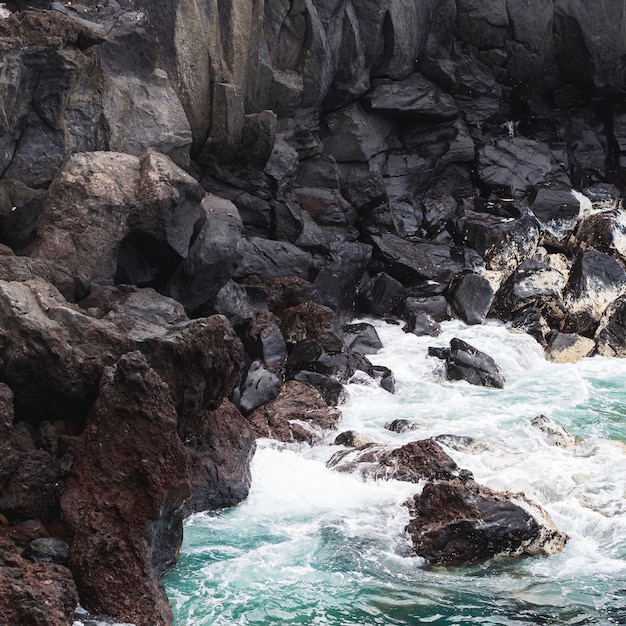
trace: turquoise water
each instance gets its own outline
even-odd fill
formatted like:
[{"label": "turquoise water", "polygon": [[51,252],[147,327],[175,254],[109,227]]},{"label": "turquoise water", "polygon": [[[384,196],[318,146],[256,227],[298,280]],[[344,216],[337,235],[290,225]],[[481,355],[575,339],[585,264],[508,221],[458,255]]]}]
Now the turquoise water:
[{"label": "turquoise water", "polygon": [[[390,395],[363,378],[348,387],[350,399],[342,408],[341,430],[352,428],[382,443],[401,443],[442,434],[465,435],[478,439],[482,445],[461,450],[445,449],[461,466],[472,470],[477,480],[494,488],[523,492],[543,506],[570,538],[563,552],[547,558],[503,559],[470,568],[429,568],[413,553],[404,529],[409,515],[403,503],[421,487],[395,481],[370,482],[326,469],[325,462],[340,447],[332,445],[335,432],[315,447],[261,441],[252,466],[253,484],[248,500],[230,510],[194,516],[187,521],[179,564],[164,579],[179,625],[246,625],[299,624],[342,626],[437,624],[496,624],[605,625],[626,623],[626,361],[592,358],[571,366],[547,363],[538,345],[526,335],[511,332],[501,325],[470,327],[451,321],[437,339],[404,335],[397,326],[377,324],[385,348],[371,359],[394,369],[398,393]],[[426,355],[428,345],[446,345],[452,336],[460,337],[492,355],[506,374],[505,390],[490,390],[441,379],[441,362]],[[578,438],[571,448],[553,447],[529,421],[540,413],[547,414]],[[384,429],[384,424],[399,417],[417,421],[418,430],[399,436]]]}]

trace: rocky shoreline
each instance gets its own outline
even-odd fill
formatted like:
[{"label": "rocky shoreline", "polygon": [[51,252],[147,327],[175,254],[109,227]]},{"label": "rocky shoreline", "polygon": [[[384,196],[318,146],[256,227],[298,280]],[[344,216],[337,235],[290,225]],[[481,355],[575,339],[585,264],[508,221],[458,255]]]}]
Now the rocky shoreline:
[{"label": "rocky shoreline", "polygon": [[[357,316],[384,317],[419,335],[438,335],[440,322],[454,317],[474,325],[494,317],[532,335],[554,361],[565,362],[593,355],[626,357],[626,105],[626,19],[617,3],[564,0],[416,1],[305,0],[288,3],[230,0],[170,2],[131,0],[78,4],[12,0],[0,20],[0,595],[4,623],[71,624],[76,605],[138,625],[172,624],[172,614],[158,578],[176,562],[184,517],[196,511],[232,506],[247,496],[256,437],[312,442],[339,423],[344,383],[359,371],[393,393],[393,373],[366,358],[381,346],[371,327],[349,323]],[[522,494],[498,495],[477,484],[434,443],[414,442],[410,451],[381,451],[382,467],[431,482],[411,506],[413,543],[432,563],[457,564],[500,554],[534,554],[559,550],[565,539]],[[496,387],[507,385],[493,359],[458,339],[435,351],[450,378]],[[477,536],[476,520],[490,517],[508,520],[466,554],[446,534]],[[357,444],[360,455],[374,453],[354,432],[339,441]],[[444,468],[420,475],[420,454]]]}]

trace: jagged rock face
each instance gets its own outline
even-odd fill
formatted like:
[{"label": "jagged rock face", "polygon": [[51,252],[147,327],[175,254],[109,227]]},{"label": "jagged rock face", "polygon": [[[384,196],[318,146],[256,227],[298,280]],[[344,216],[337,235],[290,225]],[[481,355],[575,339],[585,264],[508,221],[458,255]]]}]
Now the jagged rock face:
[{"label": "jagged rock face", "polygon": [[71,537],[70,567],[78,583],[81,596],[90,610],[132,620],[140,625],[171,623],[172,618],[166,596],[155,577],[173,562],[182,537],[181,527],[173,522],[177,511],[189,494],[189,487],[185,480],[186,464],[185,448],[176,433],[176,412],[167,387],[139,352],[126,354],[104,373],[97,401],[88,418],[85,431],[75,444],[76,459],[67,480],[66,489],[61,498],[62,518],[69,528]]},{"label": "jagged rock face", "polygon": [[118,15],[112,15],[112,11],[94,12],[82,21],[73,13],[23,11],[0,21],[0,54],[5,68],[0,83],[3,92],[11,96],[4,98],[1,168],[6,178],[15,178],[35,187],[48,185],[63,163],[72,153],[97,150],[118,150],[138,155],[150,148],[180,156],[181,164],[189,160],[184,155],[191,142],[191,134],[179,100],[166,76],[156,70],[154,44],[145,41],[146,15],[133,11],[118,11]]},{"label": "jagged rock face", "polygon": [[255,410],[247,418],[257,437],[268,437],[287,442],[296,441],[314,442],[320,435],[323,430],[336,429],[341,415],[337,409],[328,406],[318,391],[308,385],[292,380],[284,384],[277,398]]}]

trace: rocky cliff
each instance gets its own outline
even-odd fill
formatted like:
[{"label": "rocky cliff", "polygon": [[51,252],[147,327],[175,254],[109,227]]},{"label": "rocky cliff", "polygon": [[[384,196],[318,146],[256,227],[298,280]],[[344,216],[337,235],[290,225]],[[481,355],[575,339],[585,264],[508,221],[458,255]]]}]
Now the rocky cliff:
[{"label": "rocky cliff", "polygon": [[475,324],[494,316],[532,334],[555,360],[592,355],[626,356],[626,224],[623,201],[626,190],[626,9],[620,0],[539,0],[132,0],[71,3],[11,0],[0,18],[0,540],[0,585],[6,623],[70,624],[77,599],[88,609],[140,624],[170,624],[172,617],[158,577],[176,561],[183,517],[194,511],[229,506],[246,497],[255,436],[310,441],[337,424],[341,385],[358,369],[393,390],[392,374],[366,360],[368,338],[345,323],[358,313],[404,319],[407,332],[436,334],[439,322],[454,316]]}]

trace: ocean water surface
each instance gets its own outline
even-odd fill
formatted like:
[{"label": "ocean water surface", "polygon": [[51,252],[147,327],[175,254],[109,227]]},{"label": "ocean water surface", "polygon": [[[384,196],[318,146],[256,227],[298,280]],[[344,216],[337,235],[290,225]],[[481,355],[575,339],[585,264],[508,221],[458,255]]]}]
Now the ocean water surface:
[{"label": "ocean water surface", "polygon": [[[382,443],[402,444],[412,440],[446,434],[473,437],[475,446],[444,448],[460,466],[472,471],[477,481],[496,489],[523,492],[543,506],[570,538],[563,552],[551,557],[495,560],[478,566],[459,568],[431,568],[413,553],[404,528],[409,519],[405,501],[422,488],[418,485],[393,481],[369,481],[327,469],[325,463],[340,447],[332,444],[337,433],[329,433],[318,446],[288,445],[261,439],[252,466],[253,483],[248,500],[231,509],[192,516],[187,522],[179,564],[164,578],[178,626],[216,626],[288,624],[346,626],[437,624],[445,625],[603,625],[626,624],[626,360],[593,358],[565,366],[547,362],[534,339],[495,323],[470,328],[459,322],[444,323],[441,336],[421,338],[404,334],[398,325],[374,322],[385,347],[369,359],[394,370],[397,394],[389,394],[363,377],[348,386],[349,400],[342,408],[341,430],[353,429]],[[445,346],[455,335],[493,356],[508,380],[503,390],[487,389],[442,379],[442,362],[427,355],[428,345]],[[566,448],[552,446],[530,420],[541,413],[549,416],[577,437],[577,444]],[[400,417],[418,422],[418,429],[401,435],[384,429],[386,423]]]}]

